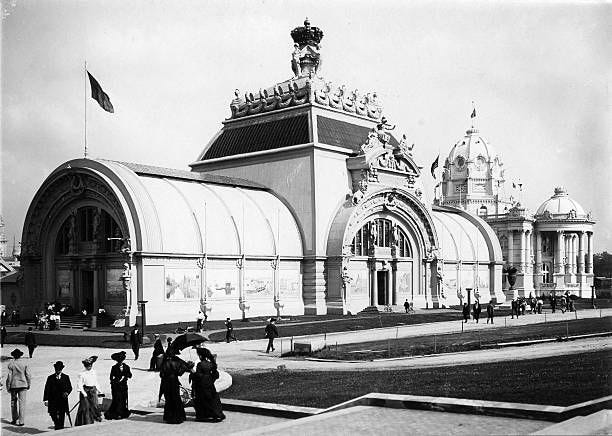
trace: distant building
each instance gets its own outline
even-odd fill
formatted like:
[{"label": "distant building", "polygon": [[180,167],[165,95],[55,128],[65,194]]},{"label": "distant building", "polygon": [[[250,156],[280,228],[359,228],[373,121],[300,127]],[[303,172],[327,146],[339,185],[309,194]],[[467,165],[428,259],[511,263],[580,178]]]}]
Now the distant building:
[{"label": "distant building", "polygon": [[[60,165],[44,182],[31,203],[24,225],[22,259],[29,311],[46,301],[57,300],[92,313],[103,306],[109,314],[128,317],[132,324],[141,313],[144,300],[148,324],[194,319],[200,307],[212,319],[280,314],[315,314],[356,312],[371,306],[401,305],[407,298],[417,307],[442,307],[473,300],[504,302],[515,294],[503,288],[504,253],[494,230],[486,221],[499,205],[511,203],[486,202],[487,216],[462,208],[462,201],[431,205],[422,189],[421,170],[405,135],[398,139],[394,128],[382,114],[382,106],[375,92],[363,93],[329,85],[320,75],[320,45],[324,32],[307,22],[290,32],[295,44],[291,62],[294,77],[254,92],[237,92],[230,104],[231,115],[191,165],[191,172],[99,159],[76,159]],[[497,179],[489,177],[485,188],[493,197]]]}]

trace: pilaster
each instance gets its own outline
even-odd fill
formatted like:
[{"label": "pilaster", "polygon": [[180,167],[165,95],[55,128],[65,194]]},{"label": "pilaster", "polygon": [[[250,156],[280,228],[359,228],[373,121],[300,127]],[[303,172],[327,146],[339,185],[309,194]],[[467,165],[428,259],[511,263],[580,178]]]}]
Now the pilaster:
[{"label": "pilaster", "polygon": [[307,315],[321,315],[327,313],[326,300],[326,286],[327,282],[326,277],[325,265],[326,257],[306,257],[303,262],[304,271],[303,274],[303,290],[304,312]]}]

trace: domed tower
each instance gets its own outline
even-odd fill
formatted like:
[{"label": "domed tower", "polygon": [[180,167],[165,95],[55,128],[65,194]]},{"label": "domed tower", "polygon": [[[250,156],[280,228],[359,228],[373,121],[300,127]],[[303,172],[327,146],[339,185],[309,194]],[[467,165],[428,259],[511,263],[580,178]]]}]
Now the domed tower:
[{"label": "domed tower", "polygon": [[462,208],[483,217],[504,213],[511,207],[511,203],[507,200],[503,194],[504,173],[503,164],[499,156],[484,137],[480,135],[479,130],[472,126],[466,133],[452,148],[443,166],[441,204]]},{"label": "domed tower", "polygon": [[536,290],[560,293],[568,291],[582,297],[589,297],[591,292],[590,286],[593,281],[593,228],[594,222],[590,213],[586,213],[580,204],[569,196],[565,189],[561,187],[556,187],[553,195],[540,205],[535,214],[535,232],[536,240],[534,282]]}]

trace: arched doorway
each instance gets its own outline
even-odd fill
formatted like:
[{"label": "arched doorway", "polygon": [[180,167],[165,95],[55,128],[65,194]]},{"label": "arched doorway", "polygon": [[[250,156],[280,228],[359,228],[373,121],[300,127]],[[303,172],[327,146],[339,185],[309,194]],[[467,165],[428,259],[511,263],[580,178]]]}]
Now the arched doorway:
[{"label": "arched doorway", "polygon": [[416,274],[413,270],[413,245],[405,229],[397,220],[386,217],[377,217],[366,223],[357,231],[352,241],[351,254],[357,258],[367,257],[370,264],[370,305],[390,305],[398,304],[399,297],[413,299],[413,278]]},{"label": "arched doorway", "polygon": [[86,310],[88,314],[96,313],[101,307],[114,312],[113,307],[125,305],[125,291],[120,280],[125,255],[122,251],[125,239],[117,222],[109,212],[102,207],[88,205],[72,210],[59,227],[54,237],[52,270],[55,277],[55,300],[71,306],[77,311]]}]

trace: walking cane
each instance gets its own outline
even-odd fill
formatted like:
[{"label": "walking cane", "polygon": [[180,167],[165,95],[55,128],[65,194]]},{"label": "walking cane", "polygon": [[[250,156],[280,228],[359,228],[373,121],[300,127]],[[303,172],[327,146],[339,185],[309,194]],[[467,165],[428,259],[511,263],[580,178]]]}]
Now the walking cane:
[{"label": "walking cane", "polygon": [[79,405],[80,401],[80,399],[70,410],[66,412],[68,417],[69,422],[71,427],[73,426],[71,417],[70,413]]}]

